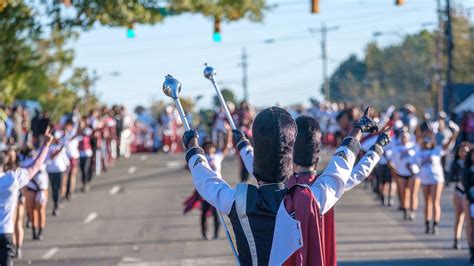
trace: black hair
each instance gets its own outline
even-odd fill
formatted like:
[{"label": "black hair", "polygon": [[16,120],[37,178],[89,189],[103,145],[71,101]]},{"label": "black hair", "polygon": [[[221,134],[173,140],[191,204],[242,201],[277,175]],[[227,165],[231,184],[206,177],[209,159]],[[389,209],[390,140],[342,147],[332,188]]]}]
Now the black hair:
[{"label": "black hair", "polygon": [[347,116],[350,122],[351,120],[352,122],[353,118],[352,114],[351,109],[346,109],[342,111],[337,115],[336,120],[336,121],[340,121],[343,117]]}]

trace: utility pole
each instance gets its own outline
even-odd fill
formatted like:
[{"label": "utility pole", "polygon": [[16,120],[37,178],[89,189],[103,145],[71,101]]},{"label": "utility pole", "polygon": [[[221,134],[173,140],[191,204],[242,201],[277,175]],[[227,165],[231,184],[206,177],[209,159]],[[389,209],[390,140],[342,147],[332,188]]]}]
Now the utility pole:
[{"label": "utility pole", "polygon": [[248,96],[249,98],[248,91],[248,67],[247,58],[248,60],[247,53],[245,46],[242,50],[242,60],[241,64],[242,68],[242,83],[244,98],[245,101],[248,102]]},{"label": "utility pole", "polygon": [[442,24],[442,19],[441,0],[437,0],[437,8],[438,26],[436,34],[435,57],[435,82],[437,98],[436,110],[439,112],[443,110],[443,87],[441,81],[442,81],[441,74],[441,46],[442,38],[441,34]]},{"label": "utility pole", "polygon": [[328,81],[327,70],[327,45],[326,47],[327,39],[327,29],[325,23],[322,24],[321,33],[321,40],[322,58],[323,68],[322,66],[323,82],[323,92],[324,92],[326,97],[325,97],[327,101],[330,101],[330,94]]},{"label": "utility pole", "polygon": [[448,58],[447,66],[446,87],[447,93],[446,91],[447,101],[447,112],[449,113],[453,111],[454,105],[453,88],[452,84],[453,80],[453,51],[454,47],[452,30],[451,17],[451,7],[450,0],[446,0],[446,24],[445,31],[447,46],[447,60]]},{"label": "utility pole", "polygon": [[322,61],[322,65],[323,87],[323,92],[325,95],[326,100],[329,101],[330,99],[330,92],[328,79],[327,52],[327,33],[330,31],[334,31],[338,29],[339,28],[338,26],[328,27],[323,23],[321,28],[319,29],[310,29],[310,32],[314,33],[316,32],[320,32],[321,36],[321,42],[322,56],[321,54]]},{"label": "utility pole", "polygon": [[322,61],[323,67],[322,71],[323,77],[323,90],[325,94],[327,102],[328,101],[330,101],[330,89],[328,79],[328,70],[327,45],[327,34],[329,31],[333,31],[338,30],[339,26],[326,27],[325,23],[323,23],[321,29],[320,28],[321,34],[321,39],[322,57]]}]

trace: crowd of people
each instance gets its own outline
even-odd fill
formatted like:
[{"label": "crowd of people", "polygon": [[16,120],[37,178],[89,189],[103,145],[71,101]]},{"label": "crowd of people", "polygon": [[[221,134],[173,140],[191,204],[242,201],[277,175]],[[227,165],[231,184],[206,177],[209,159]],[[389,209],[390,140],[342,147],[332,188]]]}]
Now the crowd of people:
[{"label": "crowd of people", "polygon": [[[133,141],[133,121],[122,106],[103,107],[92,110],[86,114],[81,114],[77,108],[61,116],[57,122],[51,119],[49,113],[34,109],[25,108],[21,105],[8,106],[2,105],[0,109],[0,194],[2,210],[0,233],[1,237],[0,260],[0,265],[11,265],[13,257],[21,258],[25,226],[31,230],[32,240],[39,241],[43,240],[46,223],[46,213],[48,203],[51,199],[51,214],[59,217],[61,208],[65,207],[66,203],[74,198],[76,191],[86,192],[90,190],[92,181],[103,172],[114,165],[115,161],[121,157],[129,157],[131,153],[131,145]],[[25,169],[33,169],[38,169],[32,174],[25,174]],[[81,179],[80,189],[76,188],[76,178]],[[44,150],[46,151],[44,158],[39,159]]]},{"label": "crowd of people", "polygon": [[[472,153],[474,137],[474,112],[467,112],[449,117],[443,111],[433,116],[425,112],[421,117],[417,116],[417,111],[413,105],[407,104],[398,108],[392,106],[380,114],[373,114],[379,117],[380,123],[391,128],[393,139],[391,143],[384,148],[384,152],[379,162],[368,181],[379,199],[382,206],[397,206],[402,213],[403,220],[414,221],[419,204],[420,193],[423,201],[425,234],[439,235],[439,224],[441,217],[441,196],[444,189],[450,186],[453,190],[453,208],[455,212],[453,243],[452,247],[460,250],[460,242],[464,221],[466,221],[466,238],[471,249],[471,256],[474,256],[474,236],[471,231],[473,226],[470,206],[472,202],[470,193],[472,173]],[[339,144],[342,139],[360,117],[361,109],[353,106],[344,106],[344,104],[318,104],[305,112],[320,120],[321,127],[327,129],[323,134],[323,143],[330,146]],[[362,140],[363,149],[367,150],[374,143],[374,138],[368,137]]]},{"label": "crowd of people", "polygon": [[[414,105],[407,104],[397,108],[392,106],[380,112],[372,110],[371,115],[379,120],[380,127],[387,129],[393,140],[386,146],[374,171],[368,176],[366,184],[371,186],[382,206],[396,206],[402,214],[402,220],[415,222],[420,196],[423,202],[424,212],[424,233],[434,235],[439,235],[439,224],[442,216],[441,203],[441,195],[446,187],[453,189],[453,207],[455,214],[453,241],[453,249],[460,249],[460,242],[464,220],[466,223],[466,238],[471,249],[472,260],[474,261],[474,221],[471,215],[470,204],[474,202],[474,194],[470,196],[470,190],[474,182],[472,178],[472,158],[474,119],[472,111],[448,117],[443,111],[432,115],[425,113],[419,117]],[[328,149],[339,147],[363,115],[362,109],[358,106],[341,103],[314,103],[311,108],[289,108],[289,114],[295,119],[302,116],[308,116],[317,119],[321,136],[321,147]],[[232,134],[223,109],[215,110],[213,122],[208,130],[204,130],[198,125],[199,143],[213,171],[220,175],[221,160],[216,160],[215,154],[221,154],[230,146],[227,135]],[[234,110],[231,104],[231,110],[234,121],[250,141],[252,141],[252,124],[255,112],[243,101],[244,114]],[[196,191],[185,203],[185,212],[202,203],[201,225],[203,238],[207,239],[205,219],[210,214],[209,205]],[[361,140],[362,150],[367,153],[377,140],[377,135],[366,134]],[[248,181],[248,172],[241,159],[241,182]],[[217,218],[215,218],[215,232],[218,232]]]},{"label": "crowd of people", "polygon": [[[76,191],[86,192],[90,189],[92,180],[113,165],[119,157],[129,157],[132,152],[161,151],[171,153],[181,153],[187,148],[181,141],[181,135],[186,134],[176,109],[170,104],[154,117],[144,109],[135,110],[136,116],[132,117],[122,106],[103,107],[92,110],[85,115],[80,113],[76,107],[57,121],[53,121],[48,113],[35,109],[24,108],[20,105],[4,106],[0,108],[0,183],[5,181],[7,177],[20,180],[15,183],[0,184],[0,197],[5,202],[3,215],[12,225],[4,226],[0,232],[5,244],[0,255],[1,259],[21,256],[24,225],[32,230],[32,240],[43,240],[46,223],[47,203],[51,199],[51,215],[58,216],[65,203],[73,199]],[[455,211],[453,248],[459,249],[463,225],[466,220],[467,239],[474,262],[474,219],[472,214],[474,203],[474,178],[472,174],[472,154],[474,134],[474,116],[472,112],[466,112],[458,116],[448,116],[443,112],[433,115],[426,113],[420,116],[414,106],[408,104],[397,108],[393,106],[379,112],[372,109],[369,114],[377,121],[382,133],[374,134],[367,132],[360,139],[362,153],[358,156],[360,165],[354,165],[354,169],[364,166],[374,170],[353,177],[346,191],[365,179],[379,199],[381,205],[398,207],[405,221],[415,221],[421,193],[423,201],[425,234],[439,235],[439,224],[442,217],[441,196],[446,186],[453,189],[453,207]],[[253,144],[254,122],[257,111],[243,100],[236,106],[229,102],[230,112],[239,131],[232,130],[223,108],[217,108],[208,118],[195,114],[188,114],[199,137],[198,143],[203,149],[203,157],[209,164],[210,170],[220,176],[223,159],[229,155],[238,156],[240,164],[239,176],[241,183],[247,183],[252,173],[258,181],[262,181],[263,176],[256,176],[243,146],[249,147]],[[312,177],[307,181],[304,172],[316,173],[321,149],[333,150],[342,147],[350,148],[345,140],[367,116],[359,106],[342,103],[319,103],[314,101],[309,109],[298,106],[288,107],[288,115],[297,122],[298,132],[307,130],[304,126],[312,125],[308,138],[313,142],[301,144],[296,140],[295,147],[309,145],[318,156],[313,158],[293,158],[302,174],[293,177],[312,186],[316,179]],[[202,195],[199,187],[186,201],[185,213],[194,208],[201,208],[202,212],[200,222],[203,239],[209,239],[206,220],[209,215],[214,217],[214,238],[218,237],[220,224],[218,211],[228,214],[230,210],[224,209],[208,195]],[[44,145],[49,146],[44,162],[37,166]],[[377,149],[377,164],[369,160],[377,144],[384,149]],[[332,208],[324,209],[326,217],[331,216],[328,223],[334,223]],[[38,172],[29,177],[22,172],[38,166]],[[238,145],[239,134],[246,145]],[[392,141],[385,141],[383,135],[391,136]],[[81,181],[76,190],[76,177]],[[263,127],[261,133],[273,129]]]}]

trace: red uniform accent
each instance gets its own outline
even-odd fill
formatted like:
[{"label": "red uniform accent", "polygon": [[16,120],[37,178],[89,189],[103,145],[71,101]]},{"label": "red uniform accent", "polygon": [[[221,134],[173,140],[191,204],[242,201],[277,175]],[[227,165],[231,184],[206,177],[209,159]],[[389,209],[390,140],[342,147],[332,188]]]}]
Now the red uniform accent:
[{"label": "red uniform accent", "polygon": [[[184,208],[183,210],[183,214],[185,214],[194,209],[201,209],[204,201],[203,199],[197,191],[198,190],[194,190],[193,194],[186,199],[183,203]],[[212,216],[212,208],[209,208],[207,212],[206,211],[206,216],[208,217]]]},{"label": "red uniform accent", "polygon": [[90,136],[84,135],[82,135],[82,139],[79,142],[79,143],[78,147],[80,151],[91,150],[92,150],[92,146],[90,142]]},{"label": "red uniform accent", "polygon": [[186,199],[183,203],[184,207],[183,214],[185,214],[193,209],[197,209],[201,208],[202,200],[203,202],[202,198],[196,190],[194,190],[193,194]]},{"label": "red uniform accent", "polygon": [[[322,256],[323,265],[328,266],[337,266],[336,243],[334,209],[332,208],[322,216],[319,215],[319,209],[316,205],[317,215],[313,219],[317,220],[318,226],[313,228],[319,228],[319,234],[316,232],[312,232],[316,229],[307,228],[303,227],[302,221],[310,218],[306,216],[300,217],[296,216],[297,212],[295,212],[295,218],[301,222],[303,238],[316,235],[315,239],[321,239],[321,243],[320,247],[322,255],[319,252],[313,251],[312,242],[303,241],[304,245],[302,249],[298,250],[284,265],[320,265],[318,264],[306,264],[302,261],[290,260],[296,255],[297,257],[306,256],[315,256],[311,253],[307,253],[311,247],[311,252],[316,252],[317,256]],[[293,175],[288,181],[287,187],[291,188],[297,184],[304,184],[310,186],[315,182],[318,177],[315,172],[307,172]],[[296,205],[301,212],[304,212],[306,208],[303,206],[309,206],[302,203]],[[285,197],[285,205],[288,212],[292,212],[288,207],[289,205]],[[306,262],[310,263],[315,260]],[[310,191],[307,188],[306,191]],[[313,201],[315,202],[314,196]]]},{"label": "red uniform accent", "polygon": [[294,253],[283,265],[287,266],[294,265],[300,265],[323,266],[325,265],[324,241],[322,233],[323,228],[321,222],[318,205],[310,189],[295,185],[293,186],[288,186],[290,192],[284,199],[286,209],[290,214],[294,212],[294,218],[300,222],[303,246]]},{"label": "red uniform accent", "polygon": [[322,216],[322,231],[323,237],[325,258],[326,266],[337,266],[336,248],[336,244],[335,223],[334,208],[332,208]]}]

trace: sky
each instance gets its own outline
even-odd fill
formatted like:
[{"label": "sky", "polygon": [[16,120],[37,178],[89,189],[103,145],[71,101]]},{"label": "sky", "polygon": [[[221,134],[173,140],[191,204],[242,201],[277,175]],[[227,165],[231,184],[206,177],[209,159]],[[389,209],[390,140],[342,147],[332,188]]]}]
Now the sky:
[{"label": "sky", "polygon": [[[242,48],[246,48],[248,55],[248,74],[249,100],[251,104],[262,107],[278,104],[287,105],[297,103],[306,103],[310,97],[321,99],[320,90],[322,82],[321,37],[318,33],[310,33],[309,28],[319,29],[324,22],[328,27],[337,26],[338,30],[330,31],[327,36],[328,66],[330,75],[351,53],[362,57],[367,42],[376,40],[380,45],[388,45],[400,41],[403,35],[417,32],[424,28],[433,29],[436,25],[436,0],[406,0],[404,6],[395,6],[395,0],[320,0],[320,14],[310,14],[310,0],[268,0],[268,5],[279,4],[266,13],[262,22],[239,21],[221,24],[222,41],[218,44],[212,41],[213,21],[200,15],[184,15],[168,17],[163,23],[152,26],[135,25],[135,38],[127,39],[125,28],[112,28],[98,26],[92,30],[82,34],[79,40],[72,45],[76,51],[75,65],[85,67],[101,76],[95,87],[102,101],[111,104],[123,104],[130,108],[139,105],[147,106],[154,100],[169,100],[161,93],[165,74],[171,74],[183,83],[181,95],[188,97],[204,96],[197,104],[201,107],[209,106],[214,92],[210,82],[202,76],[205,61],[216,69],[220,86],[232,88],[238,98],[243,98],[241,58]],[[464,6],[474,6],[474,0],[463,0]],[[382,36],[374,37],[374,32],[384,32]],[[264,41],[271,38],[276,40],[270,44]]]}]

